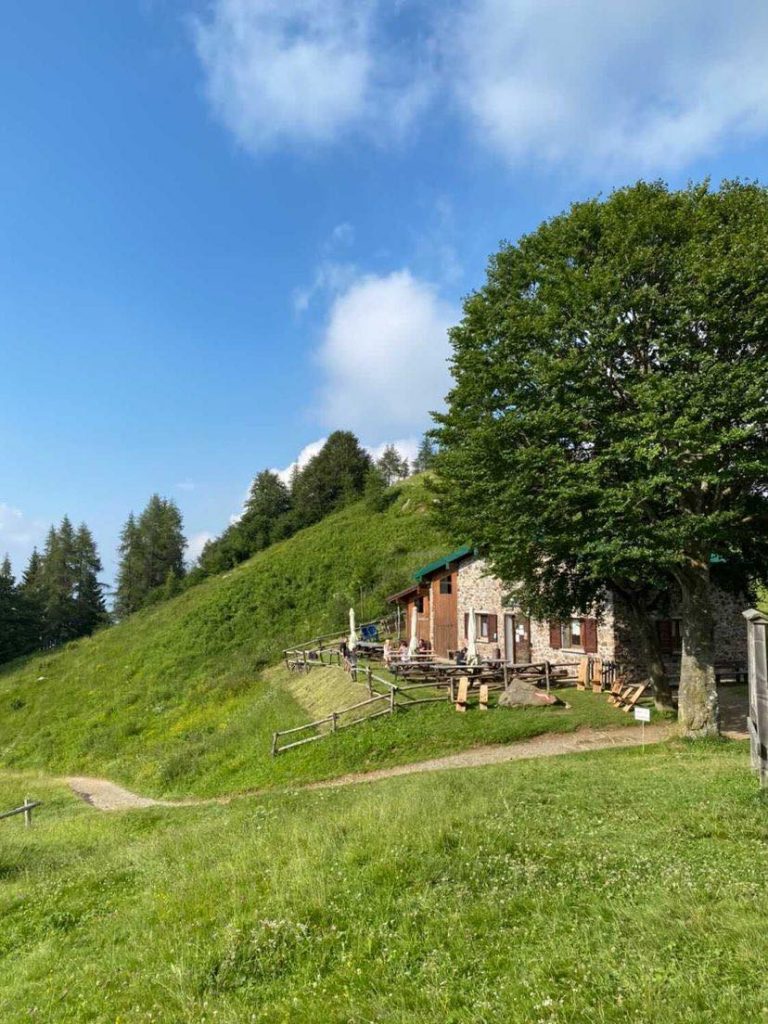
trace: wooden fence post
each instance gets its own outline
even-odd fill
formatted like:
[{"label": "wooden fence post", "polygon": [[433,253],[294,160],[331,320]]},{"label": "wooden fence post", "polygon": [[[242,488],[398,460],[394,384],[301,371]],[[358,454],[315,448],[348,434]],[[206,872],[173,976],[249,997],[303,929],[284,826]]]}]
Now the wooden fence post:
[{"label": "wooden fence post", "polygon": [[277,742],[279,734],[278,732],[274,732],[272,738],[271,755],[272,757],[276,756],[277,750]]},{"label": "wooden fence post", "polygon": [[546,692],[549,696],[550,692],[550,665],[549,661],[545,661],[544,666],[545,672]]},{"label": "wooden fence post", "polygon": [[366,669],[366,676],[367,686],[369,697],[373,697],[372,684],[372,671],[369,664]]},{"label": "wooden fence post", "polygon": [[25,827],[30,827],[32,823],[32,809],[27,805],[31,804],[31,798],[27,795],[24,799],[25,808],[24,815]]},{"label": "wooden fence post", "polygon": [[395,701],[395,696],[396,688],[393,686],[390,691],[390,714],[394,714],[396,706]]},{"label": "wooden fence post", "polygon": [[331,731],[335,733],[337,730],[337,725],[338,715],[335,711],[331,713]]}]

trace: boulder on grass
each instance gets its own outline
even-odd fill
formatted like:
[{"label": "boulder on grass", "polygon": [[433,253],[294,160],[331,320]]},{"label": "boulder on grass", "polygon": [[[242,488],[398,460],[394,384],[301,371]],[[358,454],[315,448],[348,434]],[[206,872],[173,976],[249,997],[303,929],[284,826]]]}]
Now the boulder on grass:
[{"label": "boulder on grass", "polygon": [[565,702],[555,695],[546,693],[538,689],[533,685],[520,679],[512,679],[497,703],[501,707],[524,707],[555,706],[566,707]]}]

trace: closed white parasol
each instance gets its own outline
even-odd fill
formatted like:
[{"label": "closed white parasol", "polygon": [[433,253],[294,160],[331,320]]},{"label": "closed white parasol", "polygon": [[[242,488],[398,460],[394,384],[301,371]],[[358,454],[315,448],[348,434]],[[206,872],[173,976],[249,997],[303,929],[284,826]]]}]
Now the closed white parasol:
[{"label": "closed white parasol", "polygon": [[349,608],[349,635],[348,646],[350,650],[354,650],[356,647],[358,642],[358,638],[356,630],[355,615],[354,608]]},{"label": "closed white parasol", "polygon": [[418,611],[416,605],[414,604],[412,609],[411,620],[410,638],[408,650],[409,658],[413,658],[418,650]]},{"label": "closed white parasol", "polygon": [[477,647],[476,615],[474,609],[470,607],[468,616],[467,635],[467,664],[471,665],[475,665],[479,662]]}]

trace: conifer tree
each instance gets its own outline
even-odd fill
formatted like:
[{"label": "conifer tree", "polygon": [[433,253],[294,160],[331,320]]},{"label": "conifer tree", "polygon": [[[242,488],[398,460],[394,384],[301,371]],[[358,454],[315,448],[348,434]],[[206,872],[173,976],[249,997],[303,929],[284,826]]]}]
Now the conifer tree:
[{"label": "conifer tree", "polygon": [[169,571],[180,580],[184,574],[184,551],[186,543],[183,533],[182,517],[177,505],[172,499],[165,499],[154,493],[138,520],[139,544],[142,555],[143,585],[145,595],[166,583]]},{"label": "conifer tree", "polygon": [[132,512],[121,531],[115,612],[121,618],[143,607],[156,590],[153,600],[162,599],[162,595],[170,593],[169,575],[180,582],[185,575],[184,560],[185,541],[181,514],[175,502],[154,494],[137,520]]},{"label": "conifer tree", "polygon": [[24,644],[23,631],[19,605],[20,599],[7,553],[0,567],[0,664],[12,659],[23,653]]},{"label": "conifer tree", "polygon": [[404,479],[408,476],[409,468],[407,459],[401,457],[395,446],[390,444],[386,446],[376,465],[384,480],[387,486],[390,486],[397,481]]},{"label": "conifer tree", "polygon": [[44,602],[42,584],[42,575],[43,567],[42,558],[36,547],[32,551],[26,568],[18,587],[18,591],[23,601],[27,625],[27,640],[24,653],[40,648],[43,643],[44,624],[43,626]]},{"label": "conifer tree", "polygon": [[415,459],[413,463],[413,471],[416,473],[421,473],[431,468],[434,463],[435,457],[434,445],[428,435],[425,435],[421,442]]},{"label": "conifer tree", "polygon": [[76,636],[91,634],[97,627],[106,623],[108,619],[102,591],[103,587],[98,580],[98,575],[102,570],[102,564],[99,558],[93,537],[86,524],[82,522],[75,536],[74,542],[75,591],[74,596],[75,608],[74,627]]},{"label": "conifer tree", "polygon": [[76,572],[74,531],[70,521],[65,515],[58,530],[51,525],[46,541],[43,557],[41,576],[41,589],[43,604],[43,641],[45,646],[54,645],[70,640],[77,635],[75,602]]},{"label": "conifer tree", "polygon": [[134,513],[131,512],[120,534],[119,560],[115,604],[115,613],[118,618],[123,618],[140,608],[145,593],[143,587],[143,559],[140,540],[140,534]]}]

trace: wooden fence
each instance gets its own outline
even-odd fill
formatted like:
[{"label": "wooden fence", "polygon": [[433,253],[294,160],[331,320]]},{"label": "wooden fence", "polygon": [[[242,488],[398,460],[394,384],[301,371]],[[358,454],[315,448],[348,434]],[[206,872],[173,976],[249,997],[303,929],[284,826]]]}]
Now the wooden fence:
[{"label": "wooden fence", "polygon": [[[333,712],[317,720],[289,729],[273,732],[271,751],[272,756],[302,745],[316,741],[341,730],[381,716],[394,714],[396,707],[396,695],[398,687],[375,675],[368,669],[355,669],[355,678],[361,672],[365,673],[369,694],[369,698]],[[311,730],[312,734],[281,744],[281,737],[294,736]],[[385,688],[384,693],[374,691],[374,683]],[[353,712],[358,713],[346,720]],[[362,709],[371,709],[370,714]]]},{"label": "wooden fence", "polygon": [[[283,651],[283,655],[286,666],[291,670],[309,672],[312,668],[341,664],[340,645],[349,639],[349,627],[317,636]],[[394,615],[360,624],[359,633],[367,627],[375,627],[380,636],[392,634],[398,621]],[[361,650],[365,650],[366,642],[361,640],[358,645]]]},{"label": "wooden fence", "polygon": [[26,828],[32,826],[32,810],[37,807],[41,806],[41,801],[32,801],[29,797],[25,797],[23,805],[14,809],[0,813],[0,820],[21,814],[24,814],[24,820]]},{"label": "wooden fence", "polygon": [[[399,681],[395,684],[375,674],[369,666],[353,668],[353,679],[366,685],[369,695],[367,699],[333,712],[317,720],[273,733],[271,751],[273,756],[299,746],[319,740],[342,729],[419,705],[448,701],[454,704],[457,699],[459,678],[468,677],[472,685],[481,683],[493,690],[503,691],[516,674],[532,681],[533,674],[546,685],[549,693],[549,663],[504,666],[490,674],[485,666],[472,667],[437,664],[443,674],[411,681]],[[281,742],[282,737],[298,737],[287,743]],[[307,732],[311,735],[300,735]]]}]

